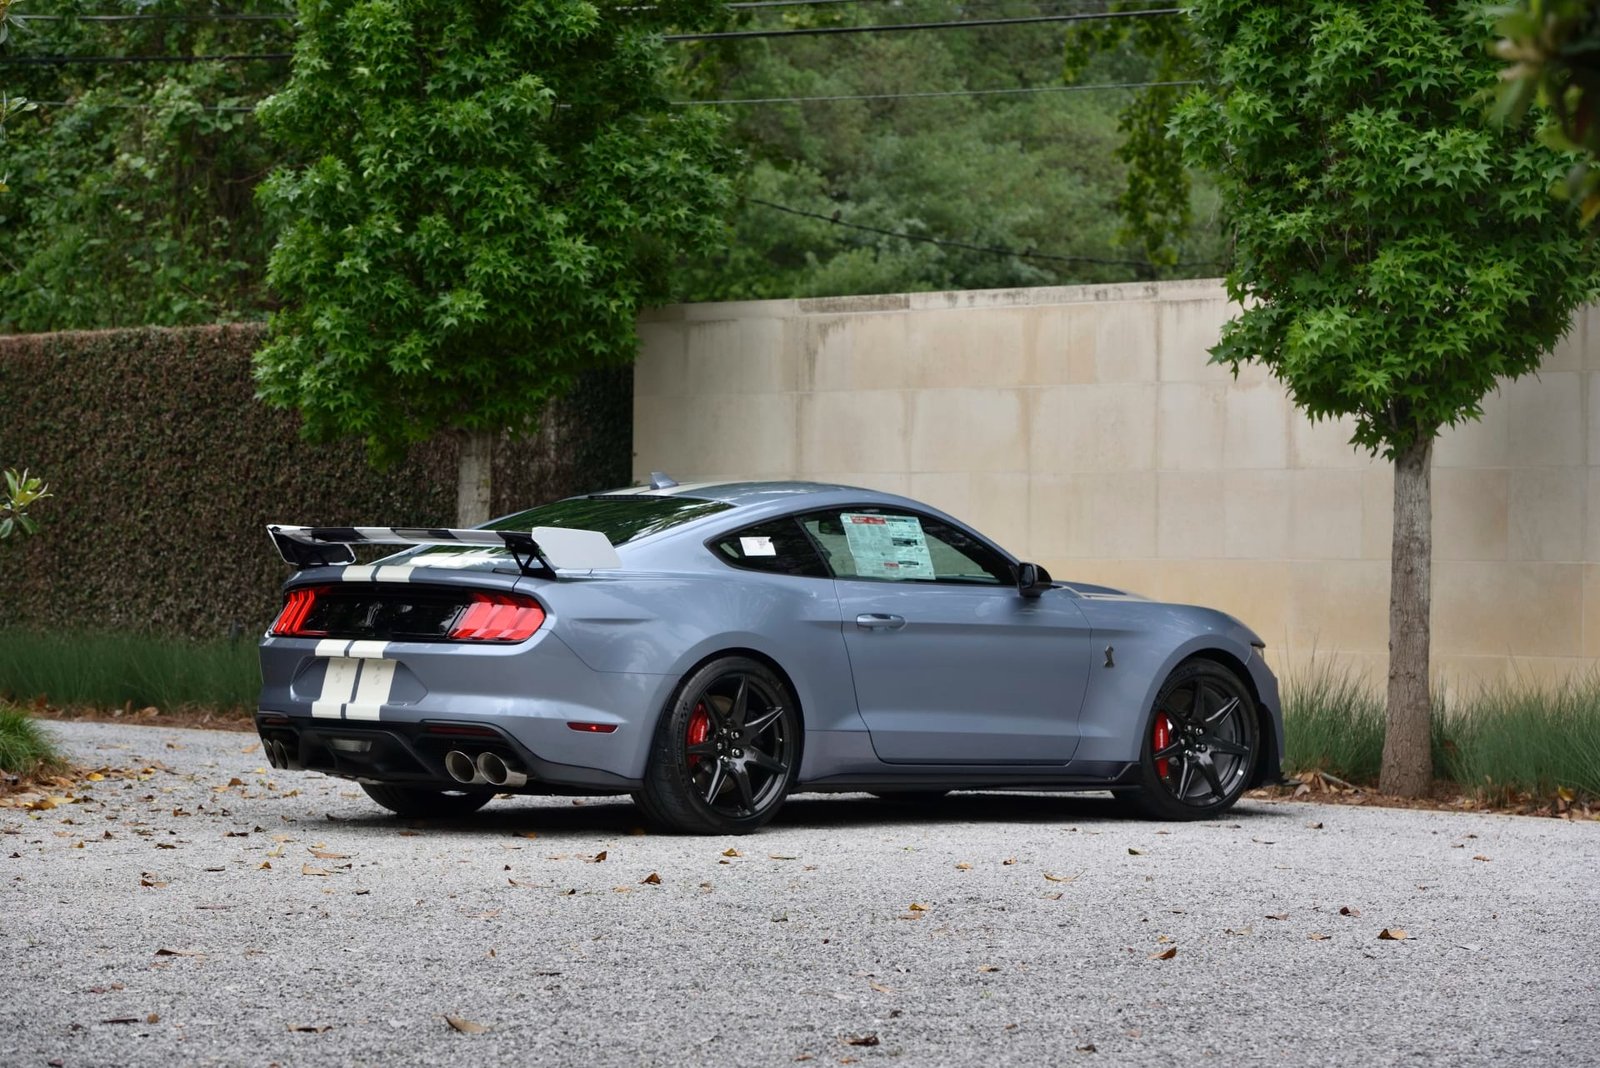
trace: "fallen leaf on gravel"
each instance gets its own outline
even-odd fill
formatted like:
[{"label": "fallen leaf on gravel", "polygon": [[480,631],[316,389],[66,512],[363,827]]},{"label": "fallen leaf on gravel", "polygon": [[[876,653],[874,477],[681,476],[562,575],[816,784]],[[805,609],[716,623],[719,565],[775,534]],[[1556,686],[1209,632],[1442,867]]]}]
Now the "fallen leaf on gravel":
[{"label": "fallen leaf on gravel", "polygon": [[582,858],[589,863],[597,863],[604,862],[607,858],[607,851],[603,850],[590,857]]},{"label": "fallen leaf on gravel", "polygon": [[302,864],[302,875],[324,877],[328,876],[332,873],[326,869],[312,866],[308,864]]},{"label": "fallen leaf on gravel", "polygon": [[404,837],[412,837],[421,836],[421,832],[414,830],[400,830],[397,835]]},{"label": "fallen leaf on gravel", "polygon": [[808,1053],[803,1053],[793,1058],[793,1062],[804,1062],[814,1059],[812,1055]]},{"label": "fallen leaf on gravel", "polygon": [[1129,847],[1127,851],[1129,855],[1140,856],[1145,854],[1137,848]]},{"label": "fallen leaf on gravel", "polygon": [[105,776],[99,772],[92,772],[86,777],[87,781],[96,782],[104,781]]},{"label": "fallen leaf on gravel", "polygon": [[513,887],[524,888],[539,888],[550,884],[538,884],[517,880],[513,878],[508,878],[508,884]]},{"label": "fallen leaf on gravel", "polygon": [[287,1029],[291,1032],[311,1033],[318,1034],[324,1033],[330,1030],[333,1025],[322,1024],[320,1025],[288,1025]]},{"label": "fallen leaf on gravel", "polygon": [[861,1035],[849,1036],[845,1036],[841,1039],[845,1044],[853,1046],[872,1047],[880,1044],[879,1036],[875,1033],[869,1032]]},{"label": "fallen leaf on gravel", "polygon": [[907,912],[898,916],[897,918],[903,920],[912,920],[910,921],[920,920],[923,916],[923,912]]},{"label": "fallen leaf on gravel", "polygon": [[459,1032],[469,1034],[481,1034],[490,1030],[486,1026],[457,1016],[447,1014],[444,1018],[448,1025]]},{"label": "fallen leaf on gravel", "polygon": [[1387,928],[1382,929],[1377,937],[1381,940],[1404,940],[1408,938],[1408,934],[1404,929],[1396,928],[1393,929]]},{"label": "fallen leaf on gravel", "polygon": [[769,854],[768,859],[778,861],[788,861],[797,860],[798,856],[789,855]]},{"label": "fallen leaf on gravel", "polygon": [[1012,866],[1018,863],[1017,859],[1014,857],[1004,859],[1001,863],[1005,866]]},{"label": "fallen leaf on gravel", "polygon": [[293,836],[286,834],[275,834],[271,836],[273,841],[281,843],[285,842],[289,842],[294,840]]},{"label": "fallen leaf on gravel", "polygon": [[1314,941],[1319,941],[1328,940],[1330,936],[1319,932],[1313,932],[1308,935],[1308,939]]},{"label": "fallen leaf on gravel", "polygon": [[875,982],[869,980],[869,987],[874,991],[885,994],[891,994],[895,992],[894,988]]},{"label": "fallen leaf on gravel", "polygon": [[1349,906],[1342,906],[1339,910],[1339,914],[1343,916],[1354,917],[1358,917],[1361,915],[1360,910]]},{"label": "fallen leaf on gravel", "polygon": [[908,905],[908,911],[917,912],[927,912],[929,907],[916,902],[913,902]]},{"label": "fallen leaf on gravel", "polygon": [[1277,913],[1275,914],[1267,914],[1265,918],[1278,921],[1286,921],[1289,917],[1289,913]]},{"label": "fallen leaf on gravel", "polygon": [[101,1020],[101,1024],[132,1024],[141,1022],[138,1017],[115,1017]]},{"label": "fallen leaf on gravel", "polygon": [[1077,1046],[1076,1050],[1080,1052],[1093,1053],[1097,1052],[1097,1047],[1092,1043],[1086,1043]]},{"label": "fallen leaf on gravel", "polygon": [[164,849],[169,850],[178,848],[174,843],[158,842],[155,846],[156,849]]},{"label": "fallen leaf on gravel", "polygon": [[721,856],[726,857],[735,858],[744,856],[744,854],[735,848],[731,847],[721,852]]},{"label": "fallen leaf on gravel", "polygon": [[978,967],[977,971],[981,973],[991,973],[1000,971],[1000,967],[993,965],[985,964]]},{"label": "fallen leaf on gravel", "polygon": [[1309,822],[1305,825],[1310,829],[1323,829],[1324,825],[1323,823],[1319,821]]},{"label": "fallen leaf on gravel", "polygon": [[1048,893],[1041,896],[1048,900],[1060,900],[1063,896],[1062,892]]},{"label": "fallen leaf on gravel", "polygon": [[160,1018],[159,1014],[153,1012],[147,1015],[145,1022],[151,1024],[159,1023]]},{"label": "fallen leaf on gravel", "polygon": [[1474,861],[1486,862],[1490,862],[1490,858],[1484,855],[1479,854],[1472,857]]},{"label": "fallen leaf on gravel", "polygon": [[312,848],[311,853],[315,858],[328,860],[349,859],[348,855],[331,852],[316,848]]},{"label": "fallen leaf on gravel", "polygon": [[184,950],[167,948],[163,947],[156,950],[154,955],[161,956],[198,957],[203,955],[203,952],[198,950]]},{"label": "fallen leaf on gravel", "polygon": [[167,881],[161,879],[160,876],[153,873],[146,872],[141,874],[140,883],[141,887],[156,888],[163,888],[169,885]]},{"label": "fallen leaf on gravel", "polygon": [[1053,874],[1048,871],[1043,873],[1045,879],[1052,882],[1063,883],[1069,883],[1075,881],[1079,876],[1078,874],[1063,876]]},{"label": "fallen leaf on gravel", "polygon": [[272,867],[269,861],[263,861],[259,866],[257,870],[271,870]]},{"label": "fallen leaf on gravel", "polygon": [[284,855],[284,847],[280,845],[269,851],[266,855],[270,858],[280,857]]},{"label": "fallen leaf on gravel", "polygon": [[1178,951],[1176,946],[1171,946],[1166,949],[1148,955],[1149,959],[1158,960],[1169,960],[1176,956]]},{"label": "fallen leaf on gravel", "polygon": [[641,881],[641,885],[660,885],[662,881],[658,873],[652,872]]},{"label": "fallen leaf on gravel", "polygon": [[537,832],[533,831],[518,832],[517,837],[528,839],[536,839],[539,837]]},{"label": "fallen leaf on gravel", "polygon": [[971,870],[973,866],[971,863],[963,861],[955,863],[955,868],[958,870]]}]

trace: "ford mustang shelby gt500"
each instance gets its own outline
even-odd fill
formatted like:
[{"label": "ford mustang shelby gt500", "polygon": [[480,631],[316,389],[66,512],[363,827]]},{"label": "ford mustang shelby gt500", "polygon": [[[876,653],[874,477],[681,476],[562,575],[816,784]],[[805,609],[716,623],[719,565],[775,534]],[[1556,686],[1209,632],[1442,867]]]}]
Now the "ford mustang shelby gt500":
[{"label": "ford mustang shelby gt500", "polygon": [[[786,482],[679,485],[657,476],[650,486],[557,501],[473,529],[269,527],[270,536],[297,571],[285,585],[285,605],[260,645],[263,686],[256,723],[272,765],[354,778],[377,803],[404,815],[469,814],[499,793],[631,794],[653,824],[689,833],[746,832],[765,824],[794,789],[935,795],[954,789],[1109,789],[1150,816],[1173,819],[1215,816],[1250,786],[1278,779],[1283,737],[1277,685],[1254,632],[1219,610],[1153,602],[1100,586],[1056,582],[947,514],[904,497],[844,486]],[[373,564],[356,565],[352,544],[410,546]]]}]

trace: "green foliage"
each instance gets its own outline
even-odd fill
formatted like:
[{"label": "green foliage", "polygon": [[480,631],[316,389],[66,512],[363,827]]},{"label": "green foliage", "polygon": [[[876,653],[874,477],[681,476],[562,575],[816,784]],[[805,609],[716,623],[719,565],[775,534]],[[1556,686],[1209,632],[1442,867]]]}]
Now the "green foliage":
[{"label": "green foliage", "polygon": [[154,707],[165,710],[197,705],[221,709],[253,707],[261,687],[255,631],[231,640],[192,641],[135,634],[62,632],[11,628],[0,631],[0,693],[13,695],[19,700],[42,699],[55,706]]},{"label": "green foliage", "polygon": [[1583,152],[1569,173],[1563,191],[1580,203],[1582,224],[1589,225],[1600,212],[1600,172],[1590,166],[1600,150],[1600,38],[1600,0],[1525,0],[1496,9],[1500,17],[1495,29],[1502,36],[1496,46],[1497,54],[1511,62],[1502,75],[1501,114],[1520,117],[1535,98],[1549,111],[1548,140],[1558,147]]},{"label": "green foliage", "polygon": [[28,508],[39,501],[52,496],[41,479],[30,476],[26,470],[20,473],[12,469],[7,469],[3,472],[4,492],[0,494],[0,541],[17,534],[35,534],[38,530],[38,524],[28,513]]},{"label": "green foliage", "polygon": [[[0,199],[0,332],[211,322],[261,316],[266,308],[261,278],[270,240],[251,198],[253,184],[275,159],[248,109],[286,75],[284,62],[5,65],[6,92],[38,103],[37,109],[6,122],[2,172],[9,171],[11,192]],[[209,55],[287,52],[293,23],[282,21],[206,21],[150,19],[126,22],[47,21],[28,16],[195,11],[186,0],[105,0],[86,7],[75,0],[30,0],[25,11],[13,10],[8,56]],[[243,12],[283,12],[283,0],[241,0],[228,8]]]},{"label": "green foliage", "polygon": [[1530,373],[1567,328],[1573,310],[1593,293],[1597,251],[1573,233],[1546,192],[1572,159],[1493,122],[1486,110],[1498,67],[1485,48],[1489,26],[1477,5],[1403,0],[1324,0],[1287,6],[1260,0],[1199,0],[1191,12],[1201,45],[1213,55],[1217,86],[1189,96],[1174,123],[1196,162],[1215,170],[1236,233],[1236,265],[1226,278],[1230,296],[1245,306],[1212,351],[1215,363],[1261,362],[1286,384],[1293,400],[1314,419],[1351,415],[1355,422],[1354,443],[1390,457],[1479,412],[1481,399],[1499,380]]},{"label": "green foliage", "polygon": [[[1158,267],[1122,243],[1115,207],[1125,170],[1117,158],[1117,114],[1128,92],[1045,92],[1027,94],[890,99],[854,99],[723,107],[733,122],[731,137],[750,162],[723,248],[711,259],[686,263],[683,296],[697,300],[772,298],[1086,283],[1217,272],[1212,263],[1187,263],[1181,270]],[[755,40],[701,47],[691,68],[692,96],[704,99],[853,96],[961,90],[1057,89],[1060,85],[1061,26],[1046,24],[935,32],[866,34]],[[751,27],[887,24],[968,18],[972,9],[950,0],[918,0],[901,5],[850,5],[757,12]],[[1214,219],[1174,236],[1168,251],[1187,261],[1221,259]],[[1139,57],[1107,53],[1086,63],[1084,82],[1116,82],[1143,78]],[[1086,257],[1077,263],[948,247],[835,224],[844,224],[1007,250]],[[1020,17],[1060,11],[1042,0],[1001,0],[982,9],[984,17]],[[809,212],[820,219],[785,213],[760,201]]]},{"label": "green foliage", "polygon": [[269,282],[286,303],[272,318],[270,341],[255,358],[260,397],[276,407],[298,407],[314,441],[358,435],[380,461],[447,430],[528,430],[542,407],[589,368],[630,363],[638,351],[634,316],[642,303],[664,299],[673,257],[712,238],[730,189],[716,115],[668,109],[660,28],[706,21],[721,8],[710,0],[675,0],[643,7],[598,7],[584,0],[310,0],[302,4],[293,78],[258,111],[266,130],[309,163],[274,170],[258,195],[283,226],[269,263]]},{"label": "green foliage", "polygon": [[[1184,161],[1182,147],[1168,130],[1177,103],[1188,91],[1182,86],[1156,85],[1132,91],[1118,116],[1118,129],[1125,136],[1115,155],[1127,165],[1125,184],[1116,202],[1124,223],[1120,238],[1141,248],[1154,265],[1170,265],[1177,260],[1179,246],[1190,234],[1193,224],[1193,181]],[[1149,17],[1087,22],[1072,26],[1066,37],[1064,74],[1068,82],[1082,82],[1098,58],[1109,53],[1123,58],[1121,69],[1149,82],[1181,82],[1208,78],[1210,69],[1185,17]],[[1133,11],[1170,8],[1170,0],[1115,0],[1106,11]]]},{"label": "green foliage", "polygon": [[36,721],[25,712],[0,703],[0,771],[11,775],[30,776],[60,767],[62,762],[51,740]]},{"label": "green foliage", "polygon": [[[26,452],[39,472],[72,491],[50,502],[50,536],[10,543],[0,555],[0,597],[7,625],[69,633],[111,630],[203,639],[260,634],[281,605],[278,588],[288,572],[263,532],[267,523],[448,525],[455,512],[455,446],[447,441],[418,448],[392,469],[374,473],[355,444],[312,448],[297,438],[297,418],[254,401],[249,356],[264,340],[260,325],[0,337],[0,389],[7,411],[0,423],[0,457]],[[505,513],[558,497],[627,483],[631,466],[631,374],[624,369],[595,372],[544,413],[539,438],[497,450],[495,508]]]},{"label": "green foliage", "polygon": [[[1432,753],[1435,773],[1466,790],[1498,800],[1510,800],[1524,794],[1548,800],[1562,789],[1600,799],[1600,676],[1578,676],[1551,687],[1507,684],[1485,688],[1457,699],[1448,711],[1442,697],[1435,700],[1431,719]],[[1360,786],[1377,784],[1386,722],[1384,699],[1352,671],[1323,660],[1283,680],[1286,766],[1292,773],[1323,771]]]}]

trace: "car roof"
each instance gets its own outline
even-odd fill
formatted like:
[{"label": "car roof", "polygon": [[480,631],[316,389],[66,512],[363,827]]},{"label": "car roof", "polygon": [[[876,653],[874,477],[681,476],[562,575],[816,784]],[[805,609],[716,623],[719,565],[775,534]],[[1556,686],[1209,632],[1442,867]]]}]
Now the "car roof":
[{"label": "car roof", "polygon": [[840,493],[859,496],[864,499],[902,500],[892,494],[848,485],[810,481],[768,481],[726,481],[677,484],[663,488],[635,487],[609,491],[599,496],[680,496],[717,501],[740,507],[792,501],[799,497],[819,494]]}]

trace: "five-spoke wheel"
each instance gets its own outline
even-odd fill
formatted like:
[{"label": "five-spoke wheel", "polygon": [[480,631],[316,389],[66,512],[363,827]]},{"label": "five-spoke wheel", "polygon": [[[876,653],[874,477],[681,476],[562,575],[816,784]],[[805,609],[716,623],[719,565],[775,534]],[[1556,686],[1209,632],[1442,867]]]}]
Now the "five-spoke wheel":
[{"label": "five-spoke wheel", "polygon": [[1251,694],[1234,673],[1213,661],[1194,660],[1179,666],[1160,690],[1150,714],[1141,753],[1141,785],[1123,796],[1148,815],[1164,819],[1195,819],[1216,815],[1232,805],[1247,786],[1255,766],[1258,734],[1256,709]]},{"label": "five-spoke wheel", "polygon": [[660,721],[643,787],[634,798],[652,822],[684,833],[742,833],[756,829],[772,818],[788,793],[797,774],[801,747],[801,729],[794,698],[785,682],[765,664],[747,657],[731,656],[714,659],[687,676]]}]

